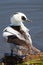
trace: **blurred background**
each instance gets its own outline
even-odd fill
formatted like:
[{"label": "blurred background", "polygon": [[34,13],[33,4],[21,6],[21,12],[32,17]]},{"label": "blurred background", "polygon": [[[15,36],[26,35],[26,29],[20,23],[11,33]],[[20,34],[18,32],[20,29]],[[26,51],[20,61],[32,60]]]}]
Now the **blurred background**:
[{"label": "blurred background", "polygon": [[3,41],[3,36],[2,35],[3,33],[3,29],[10,24],[10,17],[16,12],[22,12],[26,14],[28,18],[32,20],[32,23],[27,23],[29,22],[26,23],[25,21],[24,25],[26,25],[29,30],[30,28],[30,33],[33,41],[33,45],[42,51],[43,51],[43,0],[0,0],[0,57],[1,59],[4,55],[4,53],[9,53],[10,51],[9,43],[8,45],[5,41],[4,39]]}]

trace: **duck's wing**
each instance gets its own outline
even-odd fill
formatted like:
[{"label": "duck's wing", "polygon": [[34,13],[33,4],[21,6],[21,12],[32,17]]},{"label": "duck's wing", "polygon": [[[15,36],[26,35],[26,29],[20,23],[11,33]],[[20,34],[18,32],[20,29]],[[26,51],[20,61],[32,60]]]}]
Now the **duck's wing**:
[{"label": "duck's wing", "polygon": [[24,37],[20,34],[21,33],[15,30],[9,26],[7,27],[3,30],[3,37],[5,37],[5,38],[12,35],[17,37],[18,39],[25,40]]}]

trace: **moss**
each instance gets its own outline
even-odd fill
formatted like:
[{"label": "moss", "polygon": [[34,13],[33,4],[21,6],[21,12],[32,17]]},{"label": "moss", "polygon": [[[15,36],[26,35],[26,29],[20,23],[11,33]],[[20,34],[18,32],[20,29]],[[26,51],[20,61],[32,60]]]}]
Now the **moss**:
[{"label": "moss", "polygon": [[43,61],[39,60],[31,60],[27,62],[24,62],[16,65],[26,65],[30,64],[33,65],[31,64],[43,65]]}]

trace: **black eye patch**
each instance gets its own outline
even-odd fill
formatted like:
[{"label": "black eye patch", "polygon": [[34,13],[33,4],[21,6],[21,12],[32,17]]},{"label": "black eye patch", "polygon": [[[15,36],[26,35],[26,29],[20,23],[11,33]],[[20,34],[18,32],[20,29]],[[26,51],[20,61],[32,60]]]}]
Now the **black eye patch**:
[{"label": "black eye patch", "polygon": [[21,16],[22,20],[26,20],[26,19],[23,15],[22,18]]}]

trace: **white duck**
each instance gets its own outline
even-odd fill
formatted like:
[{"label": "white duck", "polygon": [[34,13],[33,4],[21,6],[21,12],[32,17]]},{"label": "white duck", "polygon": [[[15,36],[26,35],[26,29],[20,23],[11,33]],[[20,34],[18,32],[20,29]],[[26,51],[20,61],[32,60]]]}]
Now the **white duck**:
[{"label": "white duck", "polygon": [[[3,38],[4,36],[7,40],[7,42],[10,42],[11,48],[11,52],[14,48],[15,47],[16,47],[18,51],[18,54],[22,55],[23,53],[30,53],[34,51],[34,52],[38,52],[39,54],[40,50],[39,50],[32,45],[32,42],[31,37],[29,33],[29,29],[26,29],[28,28],[24,26],[23,22],[30,22],[32,21],[28,19],[24,13],[18,12],[12,16],[10,20],[11,20],[11,26],[6,27],[3,32]],[[27,49],[27,52],[26,52],[24,52],[23,49],[25,49],[25,51],[26,51]],[[18,30],[14,29],[16,28],[20,29]],[[20,51],[20,49],[21,49],[21,50]]]}]

